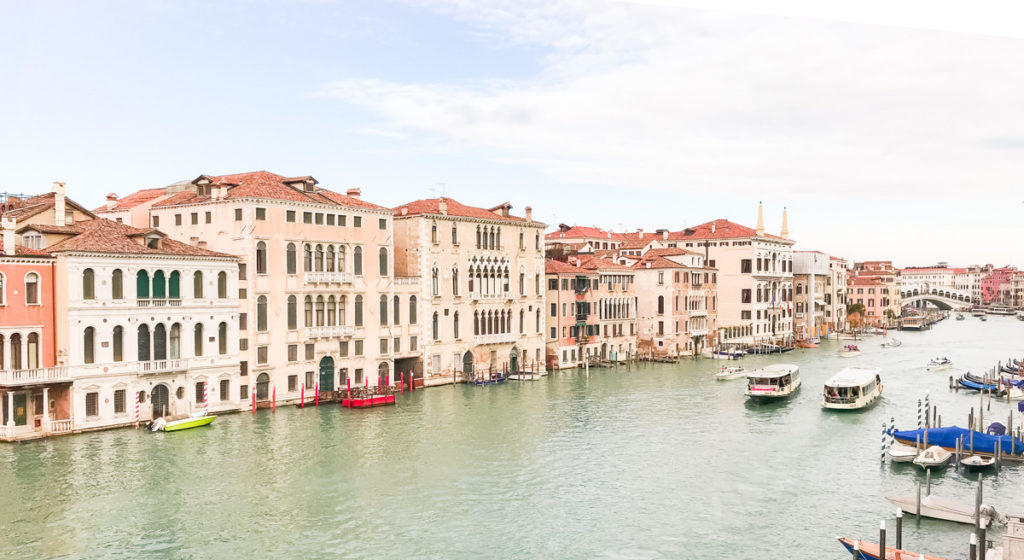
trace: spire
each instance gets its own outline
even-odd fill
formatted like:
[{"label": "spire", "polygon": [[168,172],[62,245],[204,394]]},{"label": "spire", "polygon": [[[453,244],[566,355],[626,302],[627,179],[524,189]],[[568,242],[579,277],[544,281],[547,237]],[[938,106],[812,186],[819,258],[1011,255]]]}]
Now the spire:
[{"label": "spire", "polygon": [[757,223],[756,232],[757,236],[763,236],[764,234],[763,203],[759,202]]},{"label": "spire", "polygon": [[782,226],[781,230],[780,235],[783,239],[788,239],[789,235],[788,226],[788,221],[787,210],[784,206],[782,221]]}]

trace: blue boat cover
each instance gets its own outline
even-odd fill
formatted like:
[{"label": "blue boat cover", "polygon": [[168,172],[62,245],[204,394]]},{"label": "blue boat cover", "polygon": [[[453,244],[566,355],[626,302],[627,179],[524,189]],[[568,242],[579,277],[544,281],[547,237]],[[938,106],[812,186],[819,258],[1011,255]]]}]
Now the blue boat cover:
[{"label": "blue boat cover", "polygon": [[[1021,455],[1024,451],[1024,443],[1020,439],[1009,436],[999,436],[989,435],[979,432],[974,432],[974,450],[984,453],[994,453],[997,441],[1001,441],[1001,450],[1003,454],[1010,455],[1013,448],[1013,455]],[[962,436],[965,448],[969,448],[971,439],[970,430],[954,426],[949,427],[933,428],[928,429],[928,446],[936,445],[950,449],[955,449],[957,439]],[[924,430],[915,430],[903,431],[895,430],[893,434],[895,439],[905,443],[914,444],[919,436],[922,443],[924,442]]]},{"label": "blue boat cover", "polygon": [[972,381],[965,379],[960,379],[959,382],[962,386],[971,389],[981,391],[981,390],[988,391],[993,391],[997,390],[997,386],[994,384],[983,384]]}]

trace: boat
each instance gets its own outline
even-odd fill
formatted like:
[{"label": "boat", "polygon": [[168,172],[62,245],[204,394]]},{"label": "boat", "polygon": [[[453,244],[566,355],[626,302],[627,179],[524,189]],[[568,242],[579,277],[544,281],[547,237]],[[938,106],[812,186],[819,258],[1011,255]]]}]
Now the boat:
[{"label": "boat", "polygon": [[740,378],[745,376],[748,372],[742,367],[730,367],[722,366],[721,370],[714,374],[715,379],[720,381]]},{"label": "boat", "polygon": [[798,348],[809,349],[818,347],[818,344],[809,340],[803,340],[795,343],[795,347]]},{"label": "boat", "polygon": [[983,315],[982,315],[979,317],[980,321],[985,322],[987,321],[987,316]]},{"label": "boat", "polygon": [[838,356],[846,358],[855,356],[860,355],[861,351],[860,351],[858,346],[854,345],[846,345],[837,352]]},{"label": "boat", "polygon": [[959,385],[964,388],[979,391],[994,393],[1001,392],[997,384],[981,382],[967,378],[962,377],[957,380]]},{"label": "boat", "polygon": [[952,366],[952,362],[946,357],[942,357],[940,358],[934,358],[930,360],[927,364],[925,368],[928,371],[942,371],[948,369]]},{"label": "boat", "polygon": [[[998,442],[1002,455],[1009,455],[1020,456],[1024,451],[1024,443],[1018,438],[1007,435],[991,435],[976,431],[972,434],[971,430],[954,426],[935,428],[928,428],[928,443],[933,446],[939,446],[950,451],[955,451],[957,446],[957,440],[961,439],[966,453],[992,455]],[[914,446],[919,441],[925,441],[925,433],[923,429],[905,431],[895,430],[892,433],[894,440]]]},{"label": "boat", "polygon": [[[975,502],[963,503],[933,494],[921,497],[920,516],[966,524],[975,524]],[[917,496],[899,496],[897,497],[886,497],[888,501],[908,514],[915,514],[917,510]],[[994,519],[998,519],[998,513],[990,506],[982,504],[980,511],[980,517],[989,524]]]},{"label": "boat", "polygon": [[970,311],[972,316],[977,317],[982,317],[986,315],[986,313],[985,309],[981,308],[972,308]]},{"label": "boat", "polygon": [[1024,310],[1021,310],[1017,312],[1016,317],[1019,320],[1024,321]]},{"label": "boat", "polygon": [[172,421],[167,421],[161,417],[152,422],[150,426],[150,431],[163,431],[167,432],[178,431],[209,425],[216,419],[216,415],[209,415],[204,411],[199,411],[186,418]]},{"label": "boat", "polygon": [[995,315],[1002,315],[1006,316],[1015,314],[1015,310],[1011,307],[1003,305],[990,305],[987,311],[988,314]]},{"label": "boat", "polygon": [[523,372],[517,373],[512,373],[506,376],[508,380],[526,381],[539,380],[541,377],[541,375],[537,373]]},{"label": "boat", "polygon": [[800,388],[801,382],[799,375],[799,366],[791,364],[773,364],[747,374],[747,387],[744,393],[750,398],[756,400],[772,400],[786,398],[790,396]]},{"label": "boat", "polygon": [[503,383],[508,379],[508,376],[499,372],[500,373],[480,374],[474,380],[475,385],[485,385]]},{"label": "boat", "polygon": [[932,445],[919,454],[913,461],[914,464],[924,468],[937,468],[946,466],[953,456],[952,452],[937,445]]},{"label": "boat", "polygon": [[824,393],[822,405],[825,408],[839,410],[852,410],[865,408],[877,402],[882,393],[882,384],[880,378],[880,369],[876,367],[849,367],[841,370],[824,384]]},{"label": "boat", "polygon": [[995,466],[995,460],[994,456],[971,455],[961,460],[960,463],[962,465],[970,471],[980,471]]},{"label": "boat", "polygon": [[890,348],[899,347],[903,343],[899,340],[894,338],[890,338],[881,344],[881,347],[886,348],[886,347]]},{"label": "boat", "polygon": [[365,386],[353,388],[348,387],[342,397],[341,403],[343,407],[350,408],[368,408],[387,405],[396,405],[394,390],[388,386],[376,387],[378,386]]},{"label": "boat", "polygon": [[961,313],[957,313],[955,317],[955,319],[959,321],[961,320],[965,320],[965,316]]},{"label": "boat", "polygon": [[900,443],[893,443],[888,450],[888,454],[892,462],[906,463],[914,461],[919,454],[919,450],[914,445],[907,445]]},{"label": "boat", "polygon": [[857,553],[854,560],[948,560],[941,557],[925,555],[918,553],[886,546],[884,558],[880,555],[880,544],[855,540],[843,537],[837,537],[840,543],[851,555],[856,549]]},{"label": "boat", "polygon": [[901,326],[901,330],[916,330],[918,331],[926,329],[928,326],[923,317],[915,316],[907,316],[902,319]]}]

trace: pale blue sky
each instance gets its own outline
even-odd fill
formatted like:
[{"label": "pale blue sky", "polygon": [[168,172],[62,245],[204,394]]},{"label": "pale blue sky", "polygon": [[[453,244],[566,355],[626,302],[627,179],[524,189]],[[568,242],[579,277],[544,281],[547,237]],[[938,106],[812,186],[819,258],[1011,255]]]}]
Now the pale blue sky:
[{"label": "pale blue sky", "polygon": [[466,203],[487,206],[510,200],[519,212],[529,203],[541,220],[626,229],[684,226],[722,217],[754,225],[757,200],[765,200],[768,230],[777,232],[782,206],[790,208],[790,228],[800,247],[856,258],[894,258],[900,266],[941,260],[1024,264],[1010,240],[1024,235],[1024,102],[1024,41],[996,24],[1013,18],[942,19],[938,8],[917,24],[914,13],[820,13],[795,0],[774,15],[752,13],[744,0],[731,0],[735,12],[705,11],[703,0],[615,2],[409,0],[390,2],[280,1],[62,2],[0,0],[0,190],[31,193],[46,190],[53,179],[67,181],[70,197],[96,207],[108,191],[122,194],[196,176],[266,169],[287,175],[312,174],[327,188],[362,187],[366,199],[390,206],[444,192]]}]

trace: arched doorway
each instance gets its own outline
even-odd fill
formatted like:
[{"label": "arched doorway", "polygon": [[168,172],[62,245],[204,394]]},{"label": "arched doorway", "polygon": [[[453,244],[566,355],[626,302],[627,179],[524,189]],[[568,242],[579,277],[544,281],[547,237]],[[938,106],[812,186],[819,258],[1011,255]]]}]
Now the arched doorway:
[{"label": "arched doorway", "polygon": [[471,351],[466,351],[462,359],[462,370],[465,375],[472,375],[474,372],[474,359],[473,355]]},{"label": "arched doorway", "polygon": [[518,373],[519,360],[518,351],[514,346],[510,353],[509,358],[509,369],[510,373]]},{"label": "arched doorway", "polygon": [[607,360],[608,358],[607,354],[608,350],[607,343],[602,343],[601,349],[601,353],[600,355],[602,360]]},{"label": "arched doorway", "polygon": [[163,384],[157,384],[151,392],[151,400],[153,412],[153,420],[169,415],[170,411],[169,407],[170,397],[169,388]]},{"label": "arched doorway", "polygon": [[320,362],[319,387],[319,391],[334,391],[334,362],[333,358],[329,356],[324,356]]},{"label": "arched doorway", "polygon": [[260,401],[264,401],[269,399],[269,375],[266,373],[262,373],[257,377],[256,390],[256,398]]}]

